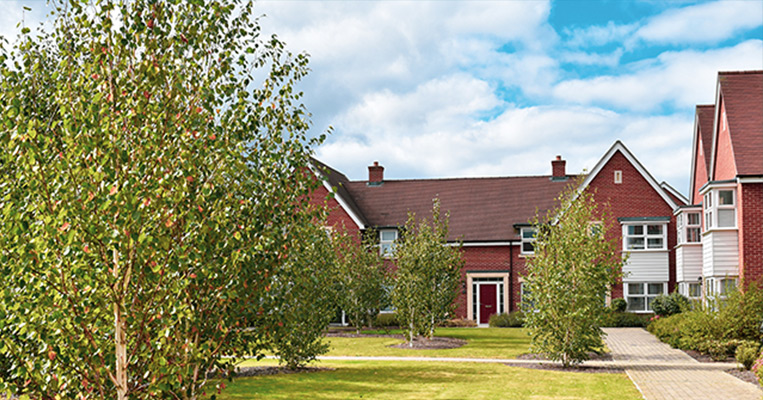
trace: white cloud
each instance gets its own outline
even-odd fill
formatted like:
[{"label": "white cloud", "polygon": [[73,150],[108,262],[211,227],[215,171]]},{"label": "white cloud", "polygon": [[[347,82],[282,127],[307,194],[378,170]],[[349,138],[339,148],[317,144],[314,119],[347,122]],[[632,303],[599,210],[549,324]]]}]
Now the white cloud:
[{"label": "white cloud", "polygon": [[654,17],[638,30],[635,34],[637,38],[650,42],[675,44],[717,42],[727,39],[740,31],[760,27],[763,23],[763,1],[718,1],[717,2],[698,4],[670,10]]},{"label": "white cloud", "polygon": [[606,26],[590,26],[583,28],[565,28],[563,31],[564,35],[568,37],[566,44],[572,47],[583,47],[600,46],[612,43],[617,43],[621,42],[631,35],[638,27],[636,23],[622,25],[616,24],[610,20]]},{"label": "white cloud", "polygon": [[690,50],[662,53],[657,58],[624,66],[624,70],[631,72],[620,75],[600,76],[589,79],[579,79],[560,82],[553,90],[553,95],[559,100],[581,104],[611,105],[620,108],[641,111],[653,110],[665,105],[676,107],[690,107],[698,103],[714,102],[715,84],[717,71],[732,70],[763,69],[763,40],[749,40],[729,48],[722,48],[703,51]]},{"label": "white cloud", "polygon": [[686,151],[676,153],[677,149],[690,148],[691,139],[692,115],[654,116],[615,112],[601,108],[563,105],[552,106],[508,107],[495,118],[484,120],[479,115],[502,104],[487,83],[461,75],[425,83],[412,92],[401,94],[384,91],[367,96],[362,104],[349,110],[340,119],[337,127],[344,135],[332,139],[318,150],[318,157],[354,179],[366,179],[365,165],[377,160],[387,167],[386,176],[390,178],[473,176],[537,175],[550,173],[550,161],[557,153],[568,159],[568,172],[575,173],[591,168],[616,139],[623,140],[658,179],[682,183],[689,160]]},{"label": "white cloud", "polygon": [[573,63],[579,65],[590,65],[594,66],[597,65],[613,67],[618,65],[623,54],[623,49],[617,49],[614,51],[607,54],[577,51],[564,51],[559,54],[559,59],[564,62],[569,63]]}]

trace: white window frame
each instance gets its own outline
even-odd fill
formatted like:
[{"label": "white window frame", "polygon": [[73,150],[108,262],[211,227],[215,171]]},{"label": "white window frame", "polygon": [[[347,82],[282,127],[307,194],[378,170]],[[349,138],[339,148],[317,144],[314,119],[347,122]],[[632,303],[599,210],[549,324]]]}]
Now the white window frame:
[{"label": "white window frame", "polygon": [[[379,232],[379,251],[382,256],[386,258],[390,258],[393,257],[395,248],[395,243],[399,236],[397,229],[380,229]],[[390,240],[388,239],[384,239],[384,233],[394,233],[394,239]]]},{"label": "white window frame", "polygon": [[[702,287],[701,283],[697,282],[691,283],[687,283],[687,291],[686,296],[691,299],[697,299],[701,298],[702,294]],[[692,294],[692,287],[696,287],[696,294]]]},{"label": "white window frame", "polygon": [[[667,222],[661,221],[646,221],[636,223],[630,222],[622,224],[622,245],[623,251],[632,252],[663,251],[667,250]],[[628,244],[630,238],[642,238],[644,248],[631,248]],[[662,239],[662,246],[658,248],[655,247],[649,248],[649,239]],[[661,232],[660,234],[649,234],[649,226],[660,226]],[[641,227],[642,233],[630,233],[631,227]]]},{"label": "white window frame", "polygon": [[[702,284],[699,282],[683,282],[679,284],[679,293],[680,293],[690,299],[696,300],[702,298]],[[692,287],[698,290],[697,291],[696,295],[692,295]]]},{"label": "white window frame", "polygon": [[615,170],[614,173],[614,184],[622,184],[622,171],[620,170]]},{"label": "white window frame", "polygon": [[[732,185],[725,185],[723,186],[717,186],[707,190],[703,195],[703,214],[705,227],[705,231],[717,229],[737,229],[737,206],[738,202],[737,198],[736,187]],[[734,216],[732,218],[733,224],[726,226],[720,226],[719,221],[719,212],[727,212],[730,210]],[[731,204],[721,204],[721,192],[727,192],[731,193]]]},{"label": "white window frame", "polygon": [[[520,254],[525,255],[534,255],[534,242],[536,241],[537,231],[537,227],[521,227],[520,230],[520,236],[521,240],[520,247]],[[529,244],[533,245],[533,251],[525,251],[525,244]],[[526,237],[524,232],[531,232],[535,233],[530,237]]]},{"label": "white window frame", "polygon": [[[701,226],[702,222],[702,213],[698,210],[692,210],[683,212],[677,215],[676,219],[677,235],[677,240],[678,244],[701,244],[701,240],[702,230]],[[696,231],[697,233],[695,241],[689,241],[691,231]],[[696,223],[690,223],[689,218],[690,215],[696,215],[697,217]]]},{"label": "white window frame", "polygon": [[[653,312],[650,306],[650,299],[652,300],[661,294],[667,294],[667,282],[627,282],[623,284],[623,295],[628,305],[627,306],[626,311],[636,313],[649,313]],[[644,298],[644,309],[632,309],[630,298]],[[649,293],[650,285],[661,285],[662,288],[660,293]],[[630,294],[631,286],[641,286],[641,294]]]},{"label": "white window frame", "polygon": [[737,289],[737,278],[723,278],[718,280],[718,294],[721,298],[725,298],[732,292]]}]

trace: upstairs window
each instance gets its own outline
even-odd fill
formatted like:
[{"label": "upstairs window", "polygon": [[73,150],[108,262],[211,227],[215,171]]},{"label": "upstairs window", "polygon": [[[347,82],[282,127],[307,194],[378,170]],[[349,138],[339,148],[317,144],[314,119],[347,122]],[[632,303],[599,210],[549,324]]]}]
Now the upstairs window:
[{"label": "upstairs window", "polygon": [[624,241],[623,248],[629,251],[648,250],[666,250],[666,244],[664,224],[630,224],[624,226],[624,232],[623,237]]},{"label": "upstairs window", "polygon": [[677,216],[677,238],[679,244],[688,243],[701,243],[701,227],[700,212],[686,212]]},{"label": "upstairs window", "polygon": [[385,257],[392,257],[394,253],[395,242],[398,238],[398,234],[397,230],[391,229],[385,230],[379,230],[379,242],[380,254]]},{"label": "upstairs window", "polygon": [[528,227],[524,228],[521,228],[520,232],[521,234],[521,254],[534,254],[534,243],[536,239],[537,229],[532,227]]},{"label": "upstairs window", "polygon": [[714,228],[736,228],[736,207],[735,190],[731,189],[720,189],[718,190],[712,190],[705,194],[703,204],[706,230]]}]

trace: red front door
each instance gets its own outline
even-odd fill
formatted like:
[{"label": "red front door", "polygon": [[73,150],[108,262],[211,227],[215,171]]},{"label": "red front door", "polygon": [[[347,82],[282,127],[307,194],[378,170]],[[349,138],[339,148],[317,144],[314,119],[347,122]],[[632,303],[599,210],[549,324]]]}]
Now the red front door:
[{"label": "red front door", "polygon": [[488,324],[490,315],[495,314],[499,312],[497,305],[497,284],[479,284],[479,324]]}]

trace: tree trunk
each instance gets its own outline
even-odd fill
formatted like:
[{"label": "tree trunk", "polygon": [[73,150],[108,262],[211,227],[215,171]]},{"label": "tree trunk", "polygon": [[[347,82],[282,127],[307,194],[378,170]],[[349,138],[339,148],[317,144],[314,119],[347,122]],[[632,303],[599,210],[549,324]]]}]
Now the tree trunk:
[{"label": "tree trunk", "polygon": [[[115,325],[115,346],[116,368],[115,384],[117,391],[117,400],[126,400],[128,387],[126,368],[126,355],[125,322],[123,318],[123,304],[122,288],[118,286],[115,288],[117,298],[114,303]],[[115,249],[113,252],[113,271],[115,277],[119,277],[119,254]]]}]

